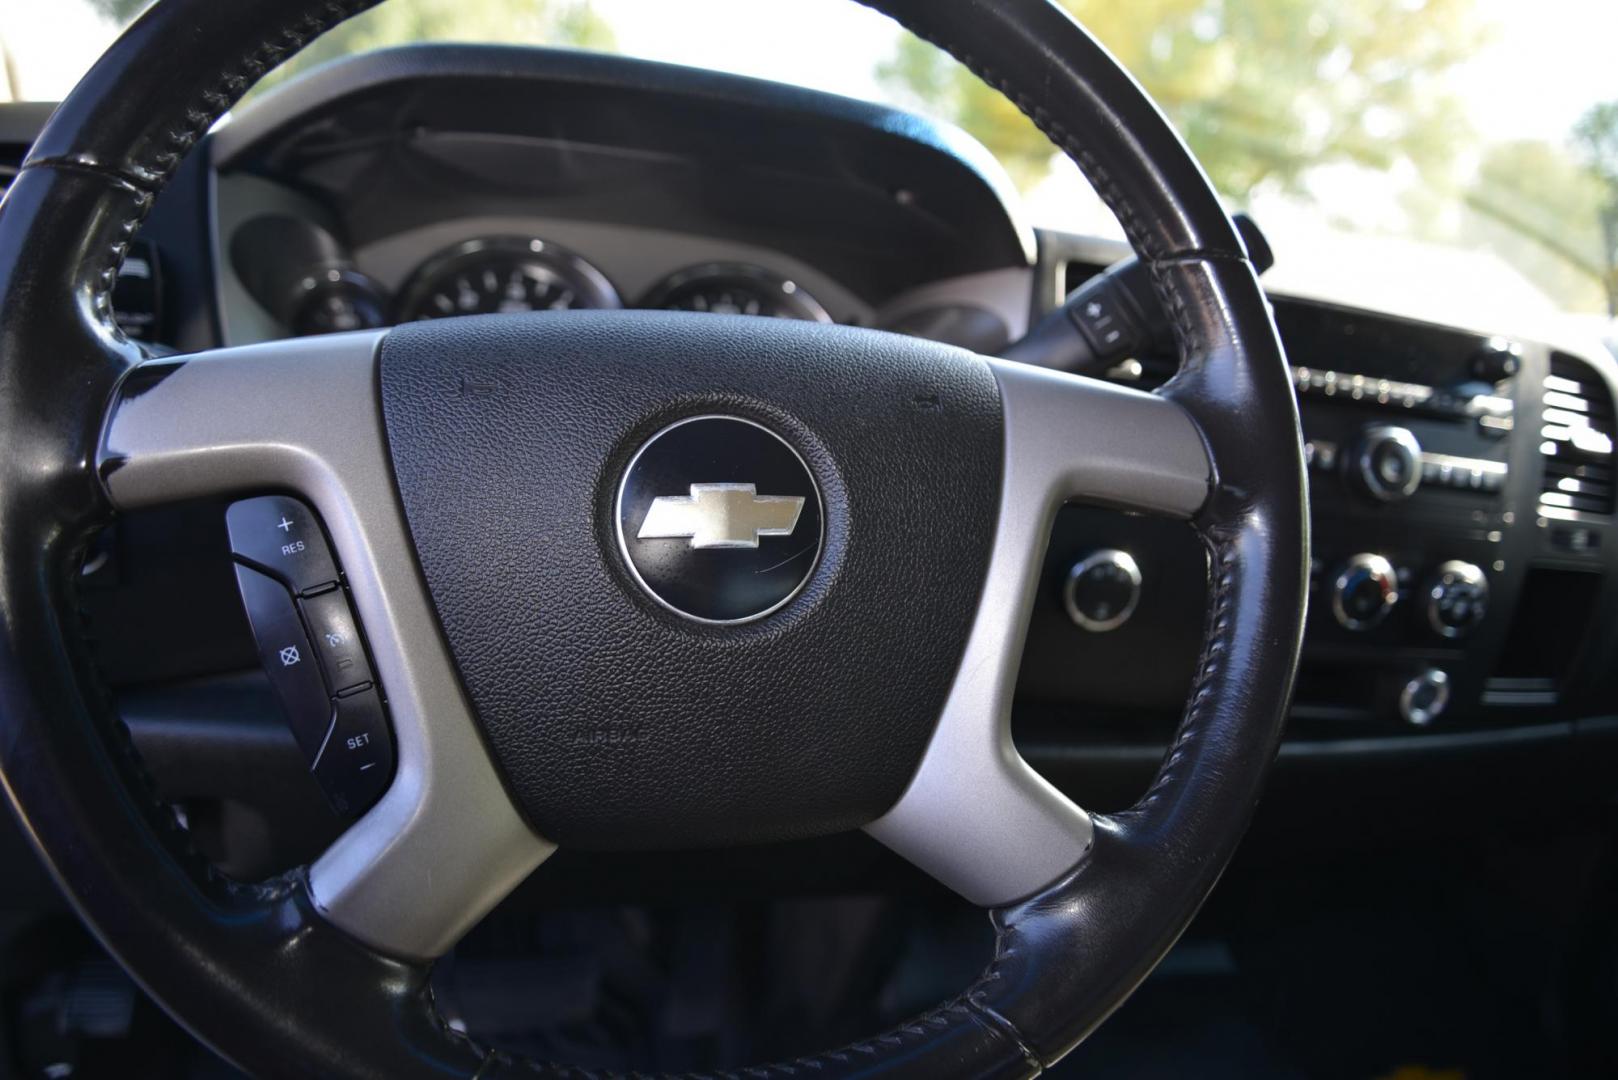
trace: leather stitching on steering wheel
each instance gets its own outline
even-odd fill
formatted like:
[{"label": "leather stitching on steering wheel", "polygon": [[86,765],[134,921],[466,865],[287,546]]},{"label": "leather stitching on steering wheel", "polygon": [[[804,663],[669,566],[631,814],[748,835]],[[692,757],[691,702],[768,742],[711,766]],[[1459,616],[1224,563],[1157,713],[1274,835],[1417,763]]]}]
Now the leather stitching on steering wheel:
[{"label": "leather stitching on steering wheel", "polygon": [[185,109],[185,124],[170,129],[167,138],[173,149],[154,152],[151,166],[139,166],[131,179],[154,190],[166,184],[187,153],[218,119],[270,70],[301,49],[320,34],[375,4],[378,0],[330,0],[320,12],[305,14],[288,23],[280,33],[280,41],[265,38],[257,48],[223,71],[218,78],[219,88],[203,90],[199,96],[202,104]]},{"label": "leather stitching on steering wheel", "polygon": [[170,128],[165,137],[172,149],[154,151],[149,163],[134,161],[128,170],[111,168],[89,160],[40,158],[25,162],[24,168],[75,168],[95,172],[142,194],[133,213],[118,225],[118,239],[108,249],[105,260],[96,272],[93,310],[110,332],[123,341],[124,335],[114,320],[111,296],[130,243],[149,213],[155,196],[166,185],[196,142],[264,75],[326,31],[362,11],[374,6],[379,0],[331,0],[319,13],[307,13],[290,21],[279,33],[279,41],[264,39],[257,48],[219,74],[217,87],[200,92],[200,105],[186,108],[184,123]]},{"label": "leather stitching on steering wheel", "polygon": [[[829,1068],[854,1066],[860,1058],[873,1058],[884,1050],[901,1049],[913,1041],[929,1038],[963,1024],[976,1023],[1014,1040],[1033,1076],[1045,1067],[1018,1038],[1011,1035],[1004,1020],[968,1001],[964,993],[881,1034],[834,1049],[785,1061],[737,1069],[670,1075],[659,1074],[659,1080],[693,1080],[698,1077],[755,1078],[762,1080],[825,1073]],[[622,1073],[611,1070],[586,1069],[496,1050],[487,1052],[486,1065],[512,1066],[542,1077],[584,1080],[623,1080],[647,1075],[638,1072]]]},{"label": "leather stitching on steering wheel", "polygon": [[1233,576],[1233,546],[1218,535],[1219,527],[1214,525],[1202,533],[1210,546],[1214,568],[1214,594],[1208,618],[1205,645],[1201,653],[1187,711],[1148,791],[1130,809],[1111,816],[1116,821],[1138,814],[1158,801],[1166,787],[1176,779],[1176,767],[1182,760],[1186,746],[1200,736],[1204,705],[1211,693],[1211,683],[1220,673],[1218,658],[1226,649],[1230,624],[1228,612]]},{"label": "leather stitching on steering wheel", "polygon": [[1136,222],[1134,209],[1123,198],[1108,170],[1043,107],[1016,89],[990,66],[978,60],[970,51],[962,49],[949,40],[918,28],[897,14],[887,13],[912,33],[953,57],[990,87],[1012,102],[1053,144],[1073,158],[1102,199],[1118,219],[1132,245],[1150,262],[1163,256],[1153,236]]}]

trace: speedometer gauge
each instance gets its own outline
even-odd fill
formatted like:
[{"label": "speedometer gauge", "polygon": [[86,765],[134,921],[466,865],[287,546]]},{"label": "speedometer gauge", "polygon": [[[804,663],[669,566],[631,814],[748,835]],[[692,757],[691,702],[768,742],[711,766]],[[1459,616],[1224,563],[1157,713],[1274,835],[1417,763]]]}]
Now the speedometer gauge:
[{"label": "speedometer gauge", "polygon": [[832,321],[825,309],[796,282],[754,265],[742,263],[712,263],[689,267],[670,275],[648,292],[639,306],[646,308],[789,318],[825,322]]},{"label": "speedometer gauge", "polygon": [[402,292],[398,321],[405,322],[472,314],[489,314],[621,307],[619,296],[603,274],[574,253],[544,240],[523,237],[505,236],[469,240],[431,258],[416,271]]}]

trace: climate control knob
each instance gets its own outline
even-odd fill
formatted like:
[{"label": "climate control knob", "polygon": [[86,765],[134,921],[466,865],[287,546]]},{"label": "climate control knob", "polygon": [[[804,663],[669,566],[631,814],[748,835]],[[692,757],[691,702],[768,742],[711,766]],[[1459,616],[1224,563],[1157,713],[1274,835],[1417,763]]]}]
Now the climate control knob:
[{"label": "climate control knob", "polygon": [[1430,627],[1442,637],[1453,639],[1467,636],[1486,616],[1490,586],[1484,573],[1477,565],[1458,560],[1444,562],[1438,569],[1427,591],[1426,613]]},{"label": "climate control knob", "polygon": [[1365,492],[1380,501],[1392,502],[1406,499],[1415,492],[1421,481],[1421,445],[1407,428],[1389,425],[1372,425],[1365,429],[1352,465],[1352,477]]},{"label": "climate control knob", "polygon": [[1397,573],[1389,561],[1379,554],[1362,553],[1350,558],[1335,579],[1332,595],[1332,610],[1338,622],[1347,629],[1357,631],[1371,630],[1382,622],[1399,599]]}]

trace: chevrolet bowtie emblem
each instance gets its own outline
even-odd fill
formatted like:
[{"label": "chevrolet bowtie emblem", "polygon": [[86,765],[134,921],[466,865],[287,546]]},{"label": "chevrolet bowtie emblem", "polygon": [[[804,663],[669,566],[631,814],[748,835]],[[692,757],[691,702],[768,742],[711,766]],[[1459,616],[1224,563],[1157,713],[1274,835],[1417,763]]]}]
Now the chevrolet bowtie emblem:
[{"label": "chevrolet bowtie emblem", "polygon": [[700,483],[689,485],[689,496],[661,496],[654,499],[637,535],[641,539],[688,538],[691,549],[728,548],[758,548],[761,537],[789,536],[795,528],[805,500],[797,496],[758,496],[754,484]]}]

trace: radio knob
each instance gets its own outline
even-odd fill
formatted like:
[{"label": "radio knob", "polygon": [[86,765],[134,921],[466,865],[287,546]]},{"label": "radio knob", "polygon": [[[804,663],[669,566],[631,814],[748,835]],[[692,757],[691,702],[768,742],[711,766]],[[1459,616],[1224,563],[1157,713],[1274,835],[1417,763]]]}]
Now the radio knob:
[{"label": "radio knob", "polygon": [[1338,622],[1347,629],[1355,631],[1371,630],[1382,622],[1399,599],[1396,571],[1386,558],[1377,554],[1361,553],[1349,559],[1335,580],[1332,596],[1332,610]]},{"label": "radio knob", "polygon": [[1362,435],[1358,454],[1354,461],[1354,478],[1366,492],[1378,500],[1388,502],[1403,500],[1413,494],[1421,482],[1421,448],[1413,433],[1402,427],[1387,425],[1371,425]]},{"label": "radio knob", "polygon": [[1474,357],[1472,364],[1473,374],[1478,378],[1492,384],[1498,384],[1513,377],[1519,372],[1521,365],[1522,349],[1520,345],[1507,339],[1497,337],[1489,339]]},{"label": "radio knob", "polygon": [[1448,674],[1439,669],[1433,668],[1424,671],[1410,679],[1401,690],[1398,703],[1401,716],[1410,724],[1420,727],[1426,726],[1442,715],[1449,703],[1451,694],[1451,684]]},{"label": "radio knob", "polygon": [[1490,587],[1484,572],[1476,565],[1458,560],[1442,563],[1428,588],[1426,609],[1428,621],[1433,630],[1442,637],[1453,639],[1467,635],[1481,623],[1486,614]]},{"label": "radio knob", "polygon": [[1064,606],[1071,620],[1082,629],[1092,632],[1107,632],[1122,626],[1134,613],[1140,597],[1141,575],[1136,562],[1127,552],[1115,549],[1102,549],[1091,554],[1074,565],[1068,574],[1063,591]]}]

